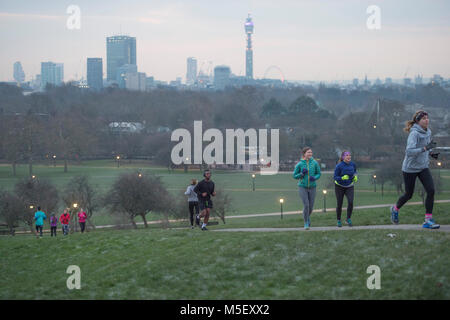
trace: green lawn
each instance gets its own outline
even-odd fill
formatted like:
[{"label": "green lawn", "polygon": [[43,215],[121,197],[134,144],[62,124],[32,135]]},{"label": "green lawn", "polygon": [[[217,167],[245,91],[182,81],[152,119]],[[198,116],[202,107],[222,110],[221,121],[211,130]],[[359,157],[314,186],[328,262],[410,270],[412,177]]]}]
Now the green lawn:
[{"label": "green lawn", "polygon": [[[450,277],[448,249],[450,234],[428,231],[396,231],[396,238],[387,237],[389,230],[333,231],[321,232],[219,233],[196,230],[151,229],[99,231],[54,238],[48,236],[38,239],[32,236],[3,237],[0,242],[1,261],[0,266],[0,299],[243,299],[450,299],[449,281]],[[69,265],[78,265],[81,270],[81,290],[69,290],[66,286],[68,275],[66,271]],[[381,290],[369,290],[366,286],[368,275],[366,271],[369,265],[378,265],[381,270]]]}]

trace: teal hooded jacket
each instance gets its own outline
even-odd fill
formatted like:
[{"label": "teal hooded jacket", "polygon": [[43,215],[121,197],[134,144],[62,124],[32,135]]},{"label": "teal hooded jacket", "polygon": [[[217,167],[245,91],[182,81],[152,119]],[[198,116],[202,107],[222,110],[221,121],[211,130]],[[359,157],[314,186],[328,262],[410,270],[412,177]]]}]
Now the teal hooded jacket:
[{"label": "teal hooded jacket", "polygon": [[[299,180],[298,187],[311,188],[316,187],[316,182],[321,176],[320,166],[317,161],[312,158],[308,161],[304,159],[299,161],[295,167],[293,174],[293,178]],[[303,176],[302,172],[305,167],[307,169],[307,173]],[[313,176],[315,179],[315,181],[310,181],[309,176]]]}]

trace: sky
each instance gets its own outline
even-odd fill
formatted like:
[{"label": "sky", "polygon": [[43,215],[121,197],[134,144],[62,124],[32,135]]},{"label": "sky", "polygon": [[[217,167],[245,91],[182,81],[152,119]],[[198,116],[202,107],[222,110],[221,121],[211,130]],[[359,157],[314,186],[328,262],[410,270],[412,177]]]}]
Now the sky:
[{"label": "sky", "polygon": [[[286,80],[311,81],[341,81],[367,77],[371,79],[414,77],[419,73],[426,79],[438,73],[445,78],[450,78],[450,1],[446,0],[271,0],[186,0],[182,1],[162,0],[129,0],[125,1],[103,0],[38,0],[0,0],[0,81],[11,81],[13,77],[13,63],[21,61],[27,81],[40,73],[40,63],[44,61],[64,63],[64,81],[86,77],[86,58],[91,57],[103,57],[104,78],[106,75],[106,37],[121,34],[136,37],[138,70],[158,80],[169,81],[179,77],[186,79],[186,58],[195,57],[198,61],[198,68],[205,70],[211,65],[228,65],[234,75],[245,75],[245,54],[246,38],[244,30],[245,19],[250,12],[254,23],[253,46],[254,78],[281,78],[280,70]],[[72,15],[67,9],[71,4],[80,8],[80,29],[69,29],[66,24]],[[366,10],[372,5],[379,7],[380,29],[368,29],[367,20],[372,21],[373,13]]]}]

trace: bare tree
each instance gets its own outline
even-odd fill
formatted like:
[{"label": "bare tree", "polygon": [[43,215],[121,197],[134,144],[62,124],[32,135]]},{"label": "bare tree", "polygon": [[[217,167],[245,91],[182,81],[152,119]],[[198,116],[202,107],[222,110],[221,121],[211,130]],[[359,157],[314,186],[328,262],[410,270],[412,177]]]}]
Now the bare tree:
[{"label": "bare tree", "polygon": [[18,225],[21,216],[25,209],[23,204],[17,196],[12,193],[5,191],[0,191],[0,218],[3,223],[9,228],[11,236],[15,234],[15,229]]},{"label": "bare tree", "polygon": [[95,230],[95,226],[91,219],[94,212],[98,207],[98,201],[97,194],[93,186],[90,184],[89,177],[85,175],[81,176],[76,176],[71,179],[66,186],[63,192],[62,200],[65,204],[65,206],[71,208],[75,202],[81,208],[85,209],[87,216],[87,220],[90,226]]},{"label": "bare tree", "polygon": [[135,221],[136,216],[141,216],[144,222],[145,227],[148,227],[146,215],[151,212],[168,212],[172,201],[171,202],[170,196],[160,180],[160,178],[152,175],[148,175],[136,172],[121,174],[112,187],[104,198],[105,206],[110,207],[113,212],[127,215],[134,228],[138,228]]},{"label": "bare tree", "polygon": [[33,225],[34,221],[34,213],[39,205],[43,211],[49,214],[57,208],[58,200],[58,192],[55,186],[53,185],[47,180],[35,178],[28,178],[22,180],[15,185],[15,193],[22,203],[25,209],[20,219],[29,226],[31,231],[34,233]]}]

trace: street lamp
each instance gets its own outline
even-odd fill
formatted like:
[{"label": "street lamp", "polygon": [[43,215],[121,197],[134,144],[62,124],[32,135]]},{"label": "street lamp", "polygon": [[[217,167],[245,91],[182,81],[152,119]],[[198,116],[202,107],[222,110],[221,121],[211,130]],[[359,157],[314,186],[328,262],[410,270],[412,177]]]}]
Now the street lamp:
[{"label": "street lamp", "polygon": [[120,156],[118,155],[116,156],[117,164],[118,169],[120,166]]},{"label": "street lamp", "polygon": [[139,178],[142,178],[142,174],[140,172],[138,175]]},{"label": "street lamp", "polygon": [[324,200],[324,205],[323,212],[326,212],[326,198],[327,190],[323,190]]},{"label": "street lamp", "polygon": [[376,175],[373,175],[374,188],[374,192],[376,192]]},{"label": "street lamp", "polygon": [[32,175],[31,178],[34,179],[37,177],[34,175]]},{"label": "street lamp", "polygon": [[284,199],[282,198],[281,197],[279,201],[280,203],[280,207],[281,219],[283,219],[283,207]]},{"label": "street lamp", "polygon": [[76,204],[75,202],[73,205],[73,209],[74,207],[76,209],[78,206],[77,202]]},{"label": "street lamp", "polygon": [[32,205],[29,206],[30,209],[34,209],[34,206]]},{"label": "street lamp", "polygon": [[56,155],[53,155],[53,164],[55,168],[56,166]]},{"label": "street lamp", "polygon": [[255,191],[255,179],[256,175],[254,174],[252,174],[252,190]]},{"label": "street lamp", "polygon": [[188,170],[187,163],[189,160],[189,158],[187,157],[185,158],[184,167],[184,172],[186,173]]},{"label": "street lamp", "polygon": [[440,171],[442,164],[441,162],[437,162],[438,170],[438,175],[440,179]]}]

